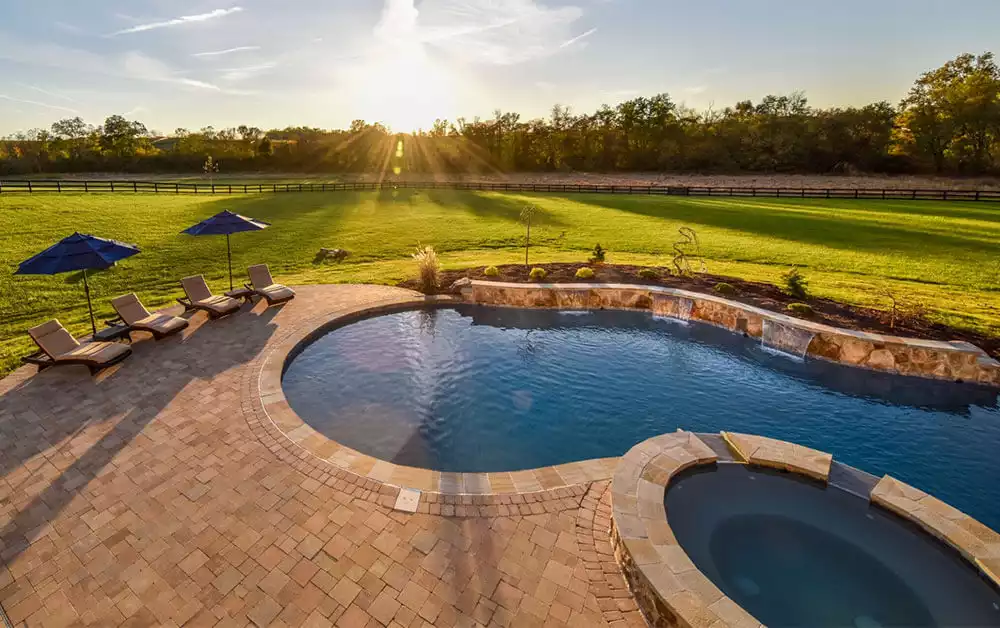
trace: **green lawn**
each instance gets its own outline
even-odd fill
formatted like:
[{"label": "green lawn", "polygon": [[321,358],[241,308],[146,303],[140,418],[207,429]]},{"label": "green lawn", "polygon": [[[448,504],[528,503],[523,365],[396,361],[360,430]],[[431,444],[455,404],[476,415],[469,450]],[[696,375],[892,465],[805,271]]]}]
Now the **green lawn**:
[{"label": "green lawn", "polygon": [[[597,241],[610,251],[608,261],[668,265],[679,226],[689,225],[699,233],[708,272],[774,282],[791,265],[801,265],[814,293],[857,304],[887,306],[878,292],[883,287],[929,308],[934,319],[999,335],[1000,206],[983,204],[841,200],[667,198],[642,196],[513,194],[404,190],[378,193],[301,193],[221,196],[0,194],[0,371],[11,368],[32,348],[24,330],[55,315],[76,334],[89,330],[79,274],[52,276],[12,276],[17,263],[76,230],[139,244],[144,252],[91,279],[99,317],[111,316],[109,299],[133,290],[151,307],[167,305],[180,293],[178,278],[204,272],[215,291],[225,290],[225,238],[180,236],[181,229],[225,208],[274,223],[266,232],[233,235],[234,267],[241,269],[252,263],[268,262],[276,276],[286,283],[395,282],[414,273],[409,255],[418,245],[433,244],[447,267],[517,262],[523,255],[523,227],[517,222],[520,209],[528,201],[541,208],[533,234],[533,259],[540,261],[583,261]],[[312,260],[320,247],[341,247],[354,252],[346,263],[315,265]]]}]

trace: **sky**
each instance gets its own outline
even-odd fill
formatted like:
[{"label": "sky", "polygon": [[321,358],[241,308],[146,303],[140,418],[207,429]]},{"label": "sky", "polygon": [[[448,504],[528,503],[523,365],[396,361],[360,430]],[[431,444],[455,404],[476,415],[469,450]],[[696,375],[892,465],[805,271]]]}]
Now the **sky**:
[{"label": "sky", "polygon": [[721,108],[741,100],[802,90],[815,106],[860,105],[883,99],[897,104],[918,75],[964,52],[1000,51],[1000,0],[842,0],[827,2],[792,0],[328,0],[0,0],[0,135],[48,125],[60,118],[79,116],[96,125],[110,114],[123,114],[164,135],[178,128],[227,127],[245,124],[266,129],[300,125],[345,129],[353,119],[383,122],[398,132],[430,127],[435,118],[491,118],[494,110],[517,111],[524,118],[545,117],[556,102],[585,113],[641,95],[669,93],[674,100],[696,109]]}]

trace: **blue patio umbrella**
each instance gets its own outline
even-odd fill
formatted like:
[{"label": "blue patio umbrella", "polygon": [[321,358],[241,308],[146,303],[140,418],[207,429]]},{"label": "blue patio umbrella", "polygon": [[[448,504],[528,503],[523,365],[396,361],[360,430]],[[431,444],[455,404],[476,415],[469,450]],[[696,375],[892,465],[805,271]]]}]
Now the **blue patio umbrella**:
[{"label": "blue patio umbrella", "polygon": [[109,268],[118,261],[139,253],[140,249],[134,245],[76,232],[20,264],[15,274],[51,275],[79,270],[83,271],[84,284],[93,331],[96,335],[96,324],[93,312],[87,275],[87,270],[97,270]]},{"label": "blue patio umbrella", "polygon": [[196,236],[211,235],[226,235],[230,285],[230,290],[233,290],[233,280],[230,235],[234,233],[266,229],[271,224],[225,210],[181,232],[183,233]]}]

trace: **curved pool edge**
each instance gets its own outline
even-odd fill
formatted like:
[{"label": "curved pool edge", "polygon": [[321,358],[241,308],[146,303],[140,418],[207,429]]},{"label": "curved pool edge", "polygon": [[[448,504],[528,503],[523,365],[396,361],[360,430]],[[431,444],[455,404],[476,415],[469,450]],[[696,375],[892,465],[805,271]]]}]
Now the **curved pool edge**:
[{"label": "curved pool edge", "polygon": [[[824,483],[828,482],[833,462],[832,455],[796,444],[754,435],[721,432],[719,440],[726,451],[711,447],[695,433],[679,431],[647,439],[631,449],[622,457],[613,477],[610,490],[612,503],[611,536],[615,557],[640,608],[652,626],[699,626],[762,627],[761,623],[725,594],[697,568],[679,544],[669,525],[664,500],[666,489],[673,477],[691,467],[714,464],[729,457],[735,462],[768,467],[799,474]],[[869,501],[916,525],[958,553],[996,587],[1000,588],[1000,535],[971,517],[935,498],[886,474],[868,492]]]},{"label": "curved pool edge", "polygon": [[563,284],[497,282],[477,280],[459,280],[457,286],[466,302],[491,305],[538,308],[647,310],[654,314],[702,322],[754,337],[762,337],[765,323],[812,335],[806,345],[798,348],[803,355],[852,366],[909,376],[974,383],[1000,388],[1000,364],[979,347],[964,341],[936,341],[887,335],[846,329],[797,318],[714,295],[667,287],[636,284],[571,283]]},{"label": "curved pool edge", "polygon": [[397,495],[404,489],[420,491],[419,511],[460,516],[479,514],[478,507],[484,508],[483,514],[528,514],[539,514],[572,505],[559,501],[569,499],[575,508],[591,482],[609,480],[618,461],[617,457],[594,459],[516,471],[475,473],[444,472],[395,464],[357,451],[323,435],[303,421],[290,406],[283,391],[281,379],[287,364],[313,340],[333,329],[368,317],[428,306],[461,303],[461,299],[446,295],[427,296],[415,295],[346,309],[308,319],[287,335],[260,361],[258,374],[253,383],[254,409],[259,411],[259,421],[279,438],[280,446],[292,449],[297,458],[311,462],[314,468],[331,470],[345,475],[348,483],[361,485],[365,490],[384,495]]}]

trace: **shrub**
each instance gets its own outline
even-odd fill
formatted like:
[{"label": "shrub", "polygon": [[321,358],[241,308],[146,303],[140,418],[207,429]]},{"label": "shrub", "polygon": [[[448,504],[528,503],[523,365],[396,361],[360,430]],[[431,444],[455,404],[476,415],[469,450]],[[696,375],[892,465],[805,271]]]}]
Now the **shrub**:
[{"label": "shrub", "polygon": [[424,292],[429,293],[437,289],[439,282],[439,275],[440,265],[435,251],[430,245],[417,250],[412,257],[417,263],[419,275],[419,280],[421,288]]},{"label": "shrub", "polygon": [[544,268],[536,267],[530,271],[529,276],[532,281],[540,281],[544,279],[548,273]]},{"label": "shrub", "polygon": [[720,282],[714,285],[714,291],[722,295],[728,296],[732,296],[738,293],[736,289],[733,285],[725,282]]},{"label": "shrub", "polygon": [[660,275],[656,270],[649,268],[644,268],[639,270],[637,274],[640,278],[648,280],[660,280]]},{"label": "shrub", "polygon": [[594,278],[595,274],[592,268],[586,267],[581,267],[575,272],[575,277],[579,279],[590,279]]},{"label": "shrub", "polygon": [[499,269],[495,266],[489,266],[484,269],[483,274],[488,277],[496,277],[500,275]]},{"label": "shrub", "polygon": [[781,275],[785,292],[790,295],[797,298],[802,299],[806,298],[808,294],[808,283],[806,279],[797,268],[793,268]]},{"label": "shrub", "polygon": [[809,304],[795,302],[787,305],[787,310],[796,314],[806,317],[811,317],[815,314],[813,309]]},{"label": "shrub", "polygon": [[606,250],[601,247],[600,243],[597,243],[594,248],[588,262],[596,264],[605,262]]}]

